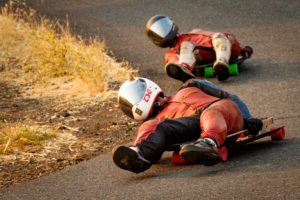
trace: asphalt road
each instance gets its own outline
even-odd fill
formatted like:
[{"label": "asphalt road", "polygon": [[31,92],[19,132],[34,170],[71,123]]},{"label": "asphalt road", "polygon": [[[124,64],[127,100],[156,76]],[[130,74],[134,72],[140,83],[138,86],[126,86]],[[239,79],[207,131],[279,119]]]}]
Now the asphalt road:
[{"label": "asphalt road", "polygon": [[147,171],[138,175],[118,169],[112,162],[110,154],[103,155],[91,160],[39,179],[5,189],[0,191],[0,199],[131,199],[290,199],[300,199],[300,82],[300,1],[294,0],[274,0],[266,1],[254,0],[250,1],[242,0],[238,1],[228,0],[219,1],[209,0],[191,0],[187,1],[173,0],[84,0],[28,0],[27,2],[45,15],[62,19],[67,15],[75,30],[79,33],[86,36],[99,36],[105,40],[108,47],[119,60],[126,58],[134,67],[139,68],[141,76],[146,76],[160,83],[166,94],[172,94],[181,83],[167,77],[163,69],[163,54],[165,50],[154,46],[146,37],[144,29],[147,19],[156,14],[165,14],[171,16],[178,25],[182,33],[196,27],[213,30],[233,32],[242,44],[252,46],[254,50],[254,56],[241,67],[241,71],[239,75],[221,83],[214,79],[208,79],[227,90],[237,94],[247,103],[252,114],[259,117],[273,116],[277,125],[284,125],[286,129],[287,139],[279,142],[273,142],[268,138],[243,147],[231,153],[228,161],[209,167],[200,165],[184,166],[172,166],[168,160],[156,164]]}]

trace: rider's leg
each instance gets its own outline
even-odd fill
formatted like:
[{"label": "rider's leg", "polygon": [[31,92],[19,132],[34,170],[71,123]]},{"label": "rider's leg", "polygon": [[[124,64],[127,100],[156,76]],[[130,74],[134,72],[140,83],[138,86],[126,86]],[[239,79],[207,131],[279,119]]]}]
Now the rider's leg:
[{"label": "rider's leg", "polygon": [[182,42],[180,49],[179,61],[178,62],[170,62],[165,65],[165,69],[168,75],[173,78],[180,80],[184,82],[189,79],[195,77],[192,72],[196,62],[195,56],[193,50],[194,50],[194,46],[191,42],[185,41],[186,42]]},{"label": "rider's leg", "polygon": [[187,41],[183,41],[185,42],[182,42],[180,49],[179,63],[185,65],[192,70],[193,70],[194,66],[196,62],[195,55],[194,56],[194,51],[195,45],[192,43]]},{"label": "rider's leg", "polygon": [[216,60],[213,66],[213,68],[219,80],[226,80],[229,76],[229,61],[231,54],[231,44],[227,37],[226,38],[225,34],[218,32],[213,35],[212,41],[213,45],[216,55]]},{"label": "rider's leg", "polygon": [[151,167],[152,163],[160,159],[167,146],[174,144],[186,142],[196,140],[200,137],[201,131],[200,127],[199,116],[187,117],[173,119],[167,119],[161,123],[156,126],[154,132],[150,133],[147,132],[145,136],[141,135],[137,139],[133,147],[125,146],[119,146],[113,149],[112,154],[113,160],[116,165],[121,168],[130,171],[137,173],[145,171]]},{"label": "rider's leg", "polygon": [[204,163],[205,165],[209,165],[216,164],[220,159],[217,149],[217,146],[221,146],[225,142],[227,134],[242,130],[243,126],[243,120],[242,115],[237,105],[230,100],[228,99],[216,102],[202,112],[200,119],[201,127],[202,131],[201,136],[197,143],[184,145],[182,146],[179,154],[186,162],[191,163]]},{"label": "rider's leg", "polygon": [[199,116],[193,116],[191,117],[185,117],[173,119],[167,119],[158,125],[153,133],[143,140],[137,146],[142,156],[146,159],[152,162],[156,161],[160,159],[167,146],[172,146],[170,145],[196,140],[200,137],[201,131],[199,119]]}]

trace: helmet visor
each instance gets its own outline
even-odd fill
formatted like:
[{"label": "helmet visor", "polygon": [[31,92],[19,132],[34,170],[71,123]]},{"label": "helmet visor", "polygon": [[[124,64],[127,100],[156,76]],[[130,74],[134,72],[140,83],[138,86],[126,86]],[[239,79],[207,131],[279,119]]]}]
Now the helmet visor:
[{"label": "helmet visor", "polygon": [[155,33],[163,38],[167,36],[170,32],[173,26],[173,22],[168,18],[162,18],[160,19],[154,23],[153,24],[150,28],[151,31],[155,32]]},{"label": "helmet visor", "polygon": [[119,104],[122,111],[128,116],[132,118],[134,118],[132,111],[132,109],[133,105],[128,101],[125,98],[121,97],[119,99]]},{"label": "helmet visor", "polygon": [[142,79],[136,79],[136,81],[135,82],[131,84],[131,86],[126,88],[126,91],[121,92],[123,93],[119,96],[119,103],[120,107],[124,113],[133,118],[132,108],[133,106],[134,105],[141,101],[145,94],[145,93],[147,86],[146,81]]}]

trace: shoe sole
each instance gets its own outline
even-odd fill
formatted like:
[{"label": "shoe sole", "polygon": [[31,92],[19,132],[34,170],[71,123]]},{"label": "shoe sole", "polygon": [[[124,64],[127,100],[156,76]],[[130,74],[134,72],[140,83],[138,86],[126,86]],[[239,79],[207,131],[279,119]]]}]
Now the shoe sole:
[{"label": "shoe sole", "polygon": [[113,150],[113,160],[116,165],[122,169],[124,169],[135,173],[139,173],[144,171],[150,168],[152,164],[148,161],[144,159],[143,159],[138,155],[136,151],[125,146],[120,146]]},{"label": "shoe sole", "polygon": [[184,146],[183,146],[179,153],[180,157],[184,159],[183,160],[190,164],[203,164],[207,166],[213,165],[217,163],[221,160],[220,155],[215,150],[211,149],[201,149],[192,145],[186,145]]},{"label": "shoe sole", "polygon": [[216,74],[219,81],[223,81],[229,78],[229,71],[228,67],[227,67],[224,65],[216,65],[214,69],[215,73]]},{"label": "shoe sole", "polygon": [[169,76],[175,79],[180,80],[183,82],[185,82],[190,79],[194,77],[185,73],[181,68],[176,65],[169,64],[166,68],[166,71],[168,75]]}]

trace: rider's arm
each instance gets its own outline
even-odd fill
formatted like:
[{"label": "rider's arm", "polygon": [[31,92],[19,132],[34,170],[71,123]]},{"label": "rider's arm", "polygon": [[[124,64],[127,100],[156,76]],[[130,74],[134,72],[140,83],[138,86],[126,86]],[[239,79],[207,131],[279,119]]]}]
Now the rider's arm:
[{"label": "rider's arm", "polygon": [[228,98],[229,96],[227,92],[221,89],[212,83],[204,80],[194,79],[192,79],[186,82],[184,87],[182,88],[189,87],[196,87],[198,88],[209,95],[219,98],[223,99],[224,98]]},{"label": "rider's arm", "polygon": [[179,61],[179,51],[174,48],[169,49],[165,54],[164,57],[164,62],[165,64],[170,63],[178,63]]},{"label": "rider's arm", "polygon": [[197,79],[193,79],[186,82],[185,87],[196,87],[200,89],[206,93],[212,96],[214,96],[220,98],[229,98],[238,105],[239,108],[242,113],[244,118],[251,118],[251,115],[246,104],[237,96],[226,91],[220,88],[212,83],[208,81]]}]

